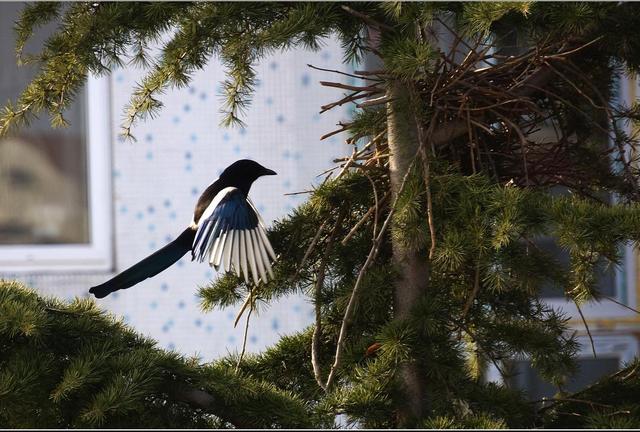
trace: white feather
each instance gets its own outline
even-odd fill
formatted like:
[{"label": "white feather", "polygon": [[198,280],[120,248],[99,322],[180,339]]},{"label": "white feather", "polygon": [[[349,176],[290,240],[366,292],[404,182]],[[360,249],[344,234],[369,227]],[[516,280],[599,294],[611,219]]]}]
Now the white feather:
[{"label": "white feather", "polygon": [[267,282],[267,277],[265,267],[262,256],[261,252],[261,248],[258,239],[258,235],[256,232],[257,227],[250,231],[253,244],[253,248],[256,259],[257,266],[262,282]]},{"label": "white feather", "polygon": [[247,255],[253,279],[255,285],[258,285],[258,275],[256,263],[255,251],[253,247],[251,236],[249,230],[245,230],[245,237],[246,241]]},{"label": "white feather", "polygon": [[[256,232],[256,237],[258,241],[259,248],[261,257],[261,262],[263,262],[265,268],[268,272],[271,278],[274,278],[270,260],[265,248],[264,242],[259,233],[259,226]],[[263,278],[265,282],[267,281],[266,274]]]},{"label": "white feather", "polygon": [[265,252],[263,243],[259,233],[258,228],[257,227],[255,231],[254,229],[254,234],[258,248],[258,258],[262,264],[263,270],[263,281],[266,282],[268,281],[271,274],[270,264],[269,262],[268,255],[265,260]]},{"label": "white feather", "polygon": [[241,265],[240,267],[242,271],[244,277],[245,283],[249,283],[248,269],[247,254],[245,232],[243,229],[240,233],[240,257]]},{"label": "white feather", "polygon": [[216,249],[219,243],[219,238],[217,238],[210,249],[209,250],[209,264],[210,266],[214,266],[214,264]]},{"label": "white feather", "polygon": [[215,266],[216,262],[216,257],[219,249],[222,245],[222,241],[223,239],[224,233],[221,232],[215,239],[210,249],[210,257],[209,262],[210,266]]},{"label": "white feather", "polygon": [[[214,266],[218,271],[223,264],[226,271],[233,271],[240,277],[244,277],[245,282],[249,283],[250,277],[257,286],[259,279],[266,283],[268,275],[273,279],[272,260],[276,260],[276,255],[268,238],[263,220],[252,201],[247,197],[248,206],[256,215],[258,220],[257,226],[250,230],[229,230],[225,232],[220,232],[215,239],[213,234],[221,222],[220,218],[213,223],[204,224],[211,216],[220,203],[231,193],[238,190],[234,187],[227,187],[220,191],[212,200],[198,220],[192,223],[201,233],[200,241],[193,247],[204,246],[204,255],[209,255],[209,264]],[[206,244],[202,244],[207,234],[209,234]]]},{"label": "white feather", "polygon": [[215,253],[215,256],[214,265],[217,271],[219,268],[221,264],[223,252],[224,248],[225,248],[228,235],[228,231],[226,231],[220,236]]},{"label": "white feather", "polygon": [[218,219],[214,224],[212,223],[207,224],[203,229],[205,230],[204,235],[206,238],[208,233],[208,238],[206,243],[204,247],[204,252],[203,256],[209,254],[211,259],[213,253],[212,249],[215,245],[217,240],[218,239],[213,237],[213,233],[217,228],[220,222]]},{"label": "white feather", "polygon": [[231,264],[231,256],[233,247],[234,237],[235,230],[229,230],[228,237],[225,246],[223,254],[225,271],[230,271],[231,267],[230,262]]},{"label": "white feather", "polygon": [[241,274],[240,253],[240,231],[236,230],[234,232],[233,244],[232,257],[232,264],[235,272],[240,278]]},{"label": "white feather", "polygon": [[262,238],[267,251],[273,260],[277,259],[276,258],[276,255],[271,245],[266,233],[266,228],[265,230],[264,226],[259,226],[258,232],[259,232]]}]

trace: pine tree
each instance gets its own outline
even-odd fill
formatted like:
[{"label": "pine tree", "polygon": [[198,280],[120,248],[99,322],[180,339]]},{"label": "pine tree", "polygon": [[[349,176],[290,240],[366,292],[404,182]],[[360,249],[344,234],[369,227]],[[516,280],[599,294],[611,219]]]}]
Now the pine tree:
[{"label": "pine tree", "polygon": [[[369,3],[127,3],[78,2],[27,5],[17,25],[19,61],[38,63],[40,72],[18,100],[6,107],[0,121],[0,132],[9,133],[41,111],[49,112],[54,126],[65,125],[64,112],[90,73],[102,74],[130,61],[149,68],[127,107],[122,133],[129,138],[136,122],[161,110],[160,93],[171,87],[184,87],[212,55],[220,58],[228,68],[224,124],[240,124],[256,80],[254,65],[268,53],[294,47],[315,48],[331,34],[342,40],[346,62],[375,56],[381,65],[353,73],[359,84],[324,83],[348,91],[329,107],[354,102],[358,110],[351,122],[328,134],[343,133],[353,149],[299,207],[272,227],[269,235],[280,258],[274,280],[255,289],[229,273],[199,292],[204,307],[253,306],[296,292],[306,294],[316,305],[316,324],[258,355],[230,356],[202,366],[161,350],[82,300],[68,304],[40,298],[26,288],[5,281],[0,288],[0,422],[12,426],[331,426],[337,413],[365,427],[631,427],[640,425],[638,363],[569,398],[562,389],[576,365],[577,342],[567,326],[568,317],[544,304],[539,297],[542,285],[556,285],[575,305],[606,300],[597,289],[596,278],[602,267],[621,264],[621,245],[640,241],[637,139],[626,126],[639,120],[638,105],[626,106],[615,97],[621,78],[640,69],[640,9],[635,3],[399,2]],[[488,363],[507,376],[509,360],[525,354],[544,377],[560,388],[556,399],[542,408],[530,403],[519,392],[483,379]],[[62,24],[40,53],[24,56],[21,48],[36,27],[57,18]],[[536,242],[543,236],[552,236],[571,258],[567,269]],[[148,47],[170,29],[176,29],[157,57],[150,57]],[[542,142],[536,137],[541,129],[554,131]]]}]

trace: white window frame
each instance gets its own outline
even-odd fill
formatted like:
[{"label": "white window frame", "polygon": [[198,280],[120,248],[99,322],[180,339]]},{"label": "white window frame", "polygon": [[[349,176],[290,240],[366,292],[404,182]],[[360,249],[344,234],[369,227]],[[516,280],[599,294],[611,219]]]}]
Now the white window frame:
[{"label": "white window frame", "polygon": [[112,241],[112,218],[111,154],[110,107],[110,76],[89,76],[86,88],[85,137],[87,161],[89,236],[89,243],[82,244],[26,245],[0,245],[0,275],[42,272],[50,273],[76,271],[108,271],[112,269],[113,262]]}]

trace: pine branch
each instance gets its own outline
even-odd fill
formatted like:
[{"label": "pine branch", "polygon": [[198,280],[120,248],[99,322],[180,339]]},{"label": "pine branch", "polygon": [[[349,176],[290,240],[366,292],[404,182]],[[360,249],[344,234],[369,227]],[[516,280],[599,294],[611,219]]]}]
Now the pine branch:
[{"label": "pine branch", "polygon": [[177,383],[167,388],[169,395],[177,400],[188,404],[196,408],[209,412],[226,412],[225,418],[237,428],[246,429],[256,428],[256,424],[252,422],[246,416],[233,414],[233,412],[226,411],[224,402],[218,400],[211,394],[198,388],[194,388],[182,383]]}]

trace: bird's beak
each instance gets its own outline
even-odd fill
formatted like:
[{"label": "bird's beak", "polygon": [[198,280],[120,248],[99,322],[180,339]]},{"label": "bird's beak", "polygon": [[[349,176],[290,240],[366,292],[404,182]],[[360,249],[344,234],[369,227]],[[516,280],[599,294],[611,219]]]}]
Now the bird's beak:
[{"label": "bird's beak", "polygon": [[275,171],[265,168],[264,172],[263,170],[263,175],[277,175],[277,173]]}]

